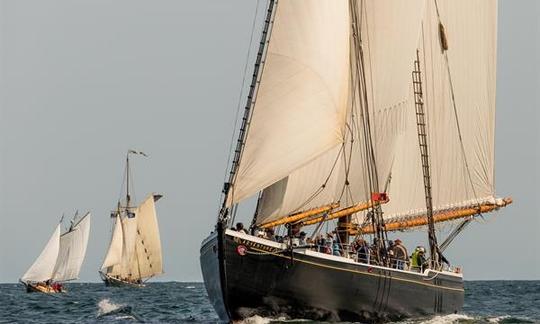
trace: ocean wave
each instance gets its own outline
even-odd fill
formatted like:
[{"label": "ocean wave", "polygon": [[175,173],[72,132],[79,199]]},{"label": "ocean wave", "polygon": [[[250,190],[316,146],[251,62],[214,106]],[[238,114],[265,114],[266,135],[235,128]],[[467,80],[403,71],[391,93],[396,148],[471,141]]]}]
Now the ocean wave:
[{"label": "ocean wave", "polygon": [[290,322],[292,323],[307,322],[311,322],[310,320],[304,319],[290,319],[284,316],[276,317],[263,317],[258,315],[254,315],[250,317],[249,317],[238,322],[234,322],[237,324],[260,324],[281,323],[286,323]]},{"label": "ocean wave", "polygon": [[512,323],[536,323],[536,321],[527,318],[519,317],[514,317],[509,315],[505,315],[503,316],[499,316],[487,319],[489,323],[509,324]]},{"label": "ocean wave", "polygon": [[449,324],[467,322],[471,322],[475,320],[475,318],[464,314],[451,314],[447,315],[435,316],[427,320],[422,322],[422,323],[427,324]]},{"label": "ocean wave", "polygon": [[99,302],[97,306],[98,306],[98,317],[114,312],[123,307],[125,307],[125,305],[121,304],[116,304],[112,302],[107,298],[100,301]]}]

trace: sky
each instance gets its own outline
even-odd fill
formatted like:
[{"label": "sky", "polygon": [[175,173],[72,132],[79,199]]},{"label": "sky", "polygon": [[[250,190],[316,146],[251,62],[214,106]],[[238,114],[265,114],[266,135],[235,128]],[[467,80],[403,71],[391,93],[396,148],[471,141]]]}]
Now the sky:
[{"label": "sky", "polygon": [[[165,274],[156,280],[202,281],[198,259],[200,243],[212,230],[215,223],[246,60],[257,1],[244,0],[141,1],[137,0],[58,0],[54,1],[0,0],[0,282],[16,282],[39,254],[63,213],[70,217],[76,210],[92,212],[91,234],[86,258],[80,277],[80,281],[99,281],[98,271],[110,240],[111,226],[109,215],[120,195],[126,150],[133,149],[145,151],[150,158],[134,157],[132,166],[136,199],[142,199],[151,191],[165,195],[157,204],[163,252]],[[499,196],[512,196],[515,204],[470,225],[448,250],[447,257],[462,265],[467,280],[512,279],[540,279],[540,254],[537,241],[540,237],[539,190],[540,117],[538,111],[540,104],[540,2],[533,0],[500,0],[499,4],[496,139],[496,190]]]}]

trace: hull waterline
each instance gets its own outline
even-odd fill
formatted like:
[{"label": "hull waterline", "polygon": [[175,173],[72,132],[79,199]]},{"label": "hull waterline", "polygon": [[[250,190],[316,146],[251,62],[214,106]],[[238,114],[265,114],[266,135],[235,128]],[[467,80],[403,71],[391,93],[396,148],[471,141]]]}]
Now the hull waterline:
[{"label": "hull waterline", "polygon": [[36,292],[40,293],[49,294],[64,293],[68,291],[63,287],[62,287],[58,290],[49,285],[41,284],[35,284],[23,282],[21,280],[21,282],[25,287],[26,292],[28,293],[32,293]]},{"label": "hull waterline", "polygon": [[410,317],[455,313],[461,310],[464,296],[462,275],[449,272],[439,272],[428,270],[422,273],[393,269],[358,263],[346,258],[329,255],[305,249],[287,250],[285,245],[229,230],[218,231],[202,242],[200,262],[209,298],[221,320],[226,321],[241,319],[257,314],[263,316],[280,316],[285,315],[291,318],[338,321],[369,321],[392,320]]},{"label": "hull waterline", "polygon": [[106,286],[119,287],[142,287],[146,286],[142,283],[131,282],[123,280],[109,276],[108,275],[101,272],[99,272],[101,278]]}]

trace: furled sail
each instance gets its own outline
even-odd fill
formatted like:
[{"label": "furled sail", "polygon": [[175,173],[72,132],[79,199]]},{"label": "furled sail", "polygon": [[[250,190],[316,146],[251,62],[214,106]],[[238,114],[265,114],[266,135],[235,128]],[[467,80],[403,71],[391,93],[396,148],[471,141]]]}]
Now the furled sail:
[{"label": "furled sail", "polygon": [[52,278],[54,271],[56,262],[58,255],[60,244],[60,224],[58,224],[55,230],[44,248],[39,256],[32,265],[26,272],[22,277],[21,280],[27,282],[39,282],[48,280]]},{"label": "furled sail", "polygon": [[[441,211],[478,206],[484,203],[496,204],[494,189],[494,137],[495,113],[497,1],[438,0],[440,1],[427,1],[422,23],[422,33],[418,43],[424,90],[423,101],[426,109],[434,211]],[[405,121],[406,131],[399,140],[392,168],[392,182],[390,188],[391,201],[385,207],[387,221],[422,215],[426,213],[420,156],[417,140],[416,122],[412,105]],[[440,22],[444,25],[446,51],[442,46]]]},{"label": "furled sail", "polygon": [[85,256],[89,236],[90,224],[90,213],[87,213],[84,217],[79,220],[78,223],[74,224],[69,231],[60,236],[59,251],[54,271],[53,279],[57,281],[64,281],[77,279]]},{"label": "furled sail", "polygon": [[340,144],[344,137],[344,125],[347,107],[349,80],[349,44],[350,24],[347,0],[296,0],[294,1],[280,1],[275,10],[275,17],[260,86],[252,114],[243,152],[228,204],[237,203],[285,177],[295,170],[312,161],[325,152]]}]

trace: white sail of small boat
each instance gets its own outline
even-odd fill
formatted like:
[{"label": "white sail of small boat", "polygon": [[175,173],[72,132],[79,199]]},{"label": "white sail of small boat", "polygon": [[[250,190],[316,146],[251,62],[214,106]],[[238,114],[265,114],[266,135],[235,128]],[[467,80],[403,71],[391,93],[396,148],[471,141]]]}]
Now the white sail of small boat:
[{"label": "white sail of small boat", "polygon": [[69,230],[61,235],[61,224],[58,224],[48,242],[39,256],[32,265],[21,278],[20,281],[27,287],[27,291],[38,291],[48,293],[61,292],[63,289],[60,283],[72,280],[78,279],[81,268],[86,252],[89,235],[90,225],[90,213],[88,213],[78,221],[70,226]]},{"label": "white sail of small boat", "polygon": [[140,285],[150,278],[163,273],[161,245],[155,203],[163,196],[155,194],[149,194],[142,203],[135,207],[130,207],[129,180],[129,154],[139,154],[143,152],[128,151],[126,174],[128,180],[125,207],[119,201],[118,208],[110,215],[114,220],[113,232],[108,250],[103,263],[99,272],[106,285]]}]

